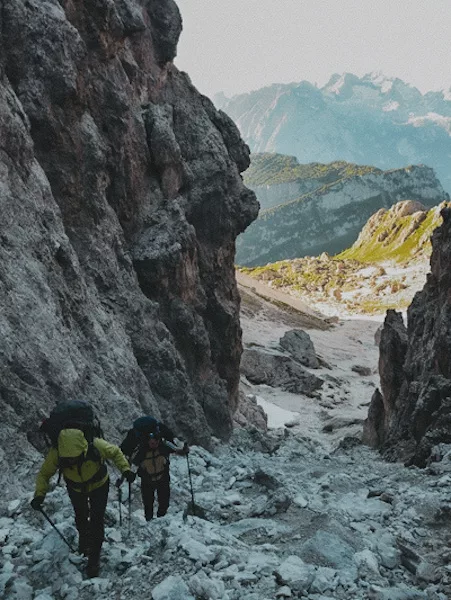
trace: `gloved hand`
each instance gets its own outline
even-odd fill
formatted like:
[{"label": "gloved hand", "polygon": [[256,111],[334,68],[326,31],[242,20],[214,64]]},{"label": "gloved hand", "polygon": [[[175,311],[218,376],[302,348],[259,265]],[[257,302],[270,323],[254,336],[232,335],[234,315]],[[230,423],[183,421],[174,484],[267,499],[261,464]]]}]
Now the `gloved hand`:
[{"label": "gloved hand", "polygon": [[135,473],[130,470],[128,470],[123,473],[123,478],[128,482],[132,484],[136,477],[136,473]]},{"label": "gloved hand", "polygon": [[42,507],[42,505],[44,501],[44,496],[36,496],[31,500],[30,504],[33,509],[36,510],[40,511]]},{"label": "gloved hand", "polygon": [[188,455],[190,450],[187,442],[185,442],[182,449],[179,450],[179,454],[183,456],[184,456]]}]

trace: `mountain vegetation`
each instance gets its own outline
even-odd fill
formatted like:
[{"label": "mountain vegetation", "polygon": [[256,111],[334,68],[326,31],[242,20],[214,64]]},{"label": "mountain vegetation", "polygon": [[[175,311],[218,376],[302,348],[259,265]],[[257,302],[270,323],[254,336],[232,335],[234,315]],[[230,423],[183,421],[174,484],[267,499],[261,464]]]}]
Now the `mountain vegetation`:
[{"label": "mountain vegetation", "polygon": [[442,222],[440,214],[446,203],[428,210],[417,202],[403,201],[387,209],[381,209],[369,219],[352,247],[335,256],[330,256],[326,253],[316,257],[309,257],[280,261],[255,268],[241,268],[240,271],[276,289],[298,296],[306,302],[321,309],[322,303],[340,306],[345,310],[356,313],[383,313],[388,309],[405,309],[410,303],[414,294],[423,286],[432,249],[430,238],[433,232]]},{"label": "mountain vegetation", "polygon": [[353,246],[338,255],[336,259],[353,259],[361,262],[370,263],[392,260],[398,263],[411,264],[412,260],[424,260],[429,259],[432,251],[431,240],[432,233],[442,222],[440,211],[448,203],[444,203],[427,211],[419,202],[405,201],[397,204],[388,209],[381,209],[369,219]]},{"label": "mountain vegetation", "polygon": [[273,186],[298,180],[313,179],[324,185],[349,177],[364,175],[371,172],[381,172],[378,168],[352,164],[345,161],[337,161],[327,164],[316,163],[300,164],[296,157],[273,153],[256,153],[251,155],[251,165],[243,175],[245,184],[252,188],[263,186]]}]

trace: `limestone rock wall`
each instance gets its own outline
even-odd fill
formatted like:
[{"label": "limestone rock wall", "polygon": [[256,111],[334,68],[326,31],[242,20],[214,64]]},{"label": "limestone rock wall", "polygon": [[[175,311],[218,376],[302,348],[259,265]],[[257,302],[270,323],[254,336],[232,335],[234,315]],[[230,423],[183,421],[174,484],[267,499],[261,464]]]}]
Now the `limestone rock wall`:
[{"label": "limestone rock wall", "polygon": [[234,273],[235,239],[257,215],[256,195],[244,187],[240,174],[249,164],[249,153],[232,121],[194,88],[187,76],[172,65],[182,24],[178,8],[172,0],[98,0],[89,3],[70,0],[0,0],[0,340],[1,480],[8,481],[11,496],[19,483],[16,469],[26,472],[27,458],[39,459],[33,447],[41,448],[36,425],[58,400],[81,397],[91,401],[101,416],[107,435],[116,442],[135,416],[149,412],[164,419],[181,436],[207,446],[212,435],[226,439],[231,431],[233,412],[237,405],[241,340],[239,300]]},{"label": "limestone rock wall", "polygon": [[403,325],[401,315],[392,314],[387,316],[381,335],[379,365],[382,389],[382,401],[375,393],[366,426],[366,441],[382,449],[387,457],[424,467],[427,463],[432,449],[437,443],[451,443],[451,220],[451,210],[445,207],[442,211],[443,225],[436,229],[432,237],[431,271],[423,290],[417,294],[408,310],[407,330]]},{"label": "limestone rock wall", "polygon": [[324,182],[320,178],[300,180],[300,179],[294,181],[272,185],[263,185],[259,186],[253,185],[248,185],[256,194],[262,210],[274,207],[280,204],[289,202],[297,199],[302,195],[310,193],[323,186]]}]

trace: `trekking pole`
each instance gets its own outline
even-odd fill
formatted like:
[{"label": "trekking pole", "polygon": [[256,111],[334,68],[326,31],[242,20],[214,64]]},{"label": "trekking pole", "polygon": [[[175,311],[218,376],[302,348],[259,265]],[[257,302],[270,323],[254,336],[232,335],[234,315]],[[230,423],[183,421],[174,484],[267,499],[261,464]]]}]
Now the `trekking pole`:
[{"label": "trekking pole", "polygon": [[122,491],[121,486],[118,486],[117,489],[118,494],[119,512],[119,524],[121,528],[122,526]]},{"label": "trekking pole", "polygon": [[189,480],[191,493],[192,503],[192,507],[193,515],[196,515],[195,504],[193,488],[191,473],[190,467],[189,458],[188,454],[186,454],[187,465]]},{"label": "trekking pole", "polygon": [[129,506],[128,515],[128,537],[130,537],[131,533],[131,514],[132,510],[131,495],[132,484],[129,480],[128,484],[129,488],[128,492],[129,492],[128,502]]},{"label": "trekking pole", "polygon": [[73,553],[77,553],[77,552],[59,530],[54,523],[46,513],[42,507],[40,507],[39,510],[43,515],[45,518],[55,530],[61,538],[70,549]]}]

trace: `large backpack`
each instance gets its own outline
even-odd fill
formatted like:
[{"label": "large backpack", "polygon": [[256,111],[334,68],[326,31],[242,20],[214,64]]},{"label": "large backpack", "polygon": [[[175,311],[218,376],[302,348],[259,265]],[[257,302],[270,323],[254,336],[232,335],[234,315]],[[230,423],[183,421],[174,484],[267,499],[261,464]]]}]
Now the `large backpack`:
[{"label": "large backpack", "polygon": [[58,444],[58,436],[62,429],[77,429],[82,430],[89,445],[95,437],[103,437],[103,435],[99,420],[96,416],[93,409],[86,401],[78,400],[72,400],[70,401],[60,402],[51,412],[48,418],[43,421],[39,429],[50,445],[57,448]]}]

